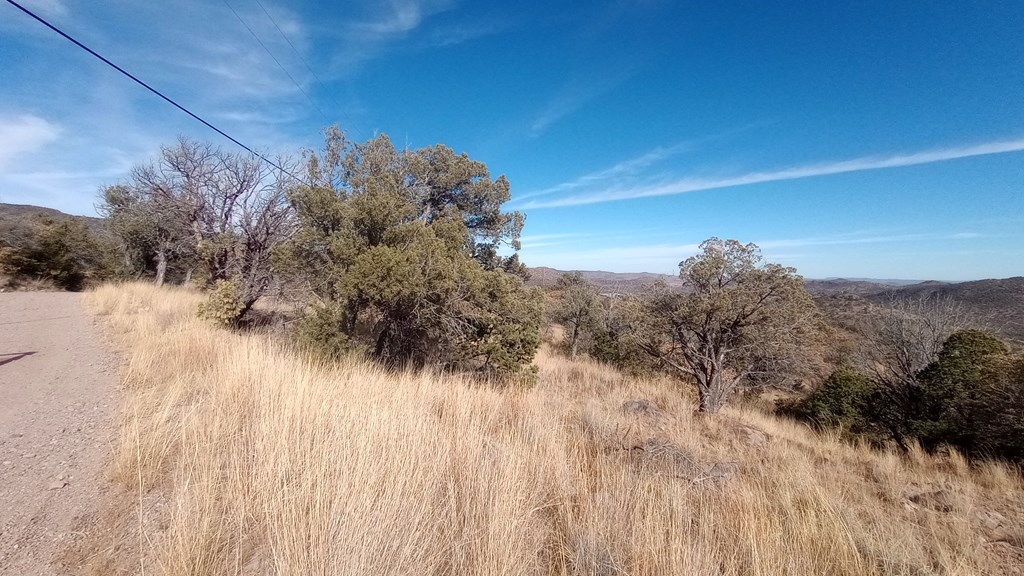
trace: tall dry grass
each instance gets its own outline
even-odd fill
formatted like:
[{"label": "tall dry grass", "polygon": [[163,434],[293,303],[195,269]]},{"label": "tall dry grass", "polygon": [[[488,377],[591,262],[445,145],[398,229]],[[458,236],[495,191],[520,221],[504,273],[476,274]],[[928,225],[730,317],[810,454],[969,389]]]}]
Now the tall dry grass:
[{"label": "tall dry grass", "polygon": [[733,410],[714,418],[695,417],[692,404],[671,381],[636,381],[596,363],[568,361],[543,349],[538,358],[539,384],[530,390],[498,390],[451,375],[390,373],[358,360],[331,366],[303,357],[269,335],[235,334],[196,319],[197,294],[142,285],[98,288],[87,299],[126,351],[125,405],[113,473],[124,506],[111,524],[128,539],[109,549],[102,570],[174,575],[253,574],[704,574],[713,575],[844,574],[997,574],[1020,566],[1021,477],[998,463],[973,468],[956,455],[878,453],[815,434],[797,424],[750,411]]}]

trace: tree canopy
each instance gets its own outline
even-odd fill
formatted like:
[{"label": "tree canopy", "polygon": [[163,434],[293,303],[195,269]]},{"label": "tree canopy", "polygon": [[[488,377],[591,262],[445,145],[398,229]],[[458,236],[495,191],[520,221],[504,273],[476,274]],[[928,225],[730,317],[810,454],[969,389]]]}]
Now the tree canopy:
[{"label": "tree canopy", "polygon": [[597,289],[584,278],[580,272],[564,273],[557,281],[556,286],[560,291],[561,295],[560,304],[556,313],[556,318],[565,328],[565,344],[571,360],[575,358],[581,343],[589,338],[599,327],[601,310],[599,306]]},{"label": "tree canopy", "polygon": [[162,284],[169,267],[176,268],[188,279],[196,270],[201,281],[210,286],[219,281],[230,281],[241,304],[236,316],[244,315],[267,290],[272,280],[271,257],[274,249],[292,232],[293,216],[285,194],[294,183],[291,177],[252,155],[228,152],[216,146],[181,138],[176,145],[163,147],[156,161],[136,166],[128,182],[105,188],[100,210],[108,217],[113,231],[122,241],[130,264],[141,272],[153,270],[157,284]]},{"label": "tree canopy", "polygon": [[806,349],[817,342],[817,310],[794,269],[764,261],[757,245],[711,238],[701,244],[698,254],[680,263],[681,289],[674,290],[661,285],[634,303],[636,322],[633,335],[640,349],[680,376],[693,381],[697,391],[700,412],[718,412],[741,385],[783,384],[781,380],[799,378]]},{"label": "tree canopy", "polygon": [[[502,213],[500,205],[509,199],[509,182],[502,176],[492,180],[484,164],[441,145],[412,150],[397,151],[385,134],[360,144],[348,142],[338,130],[330,129],[324,150],[306,153],[310,185],[296,186],[290,196],[300,224],[296,234],[278,255],[278,261],[291,270],[293,279],[310,292],[312,305],[305,329],[318,340],[343,348],[362,345],[386,363],[411,363],[418,366],[465,367],[509,373],[521,371],[529,364],[539,343],[540,297],[526,290],[519,275],[523,270],[516,255],[523,218],[520,213]],[[512,255],[501,255],[502,246],[512,251]]]}]

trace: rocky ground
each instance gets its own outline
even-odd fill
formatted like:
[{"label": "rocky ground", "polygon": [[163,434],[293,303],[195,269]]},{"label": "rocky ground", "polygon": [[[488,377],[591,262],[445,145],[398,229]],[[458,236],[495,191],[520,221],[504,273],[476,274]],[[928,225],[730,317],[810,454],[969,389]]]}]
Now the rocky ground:
[{"label": "rocky ground", "polygon": [[92,319],[83,312],[80,294],[47,292],[0,293],[0,575],[31,575],[62,574],[74,571],[65,552],[79,541],[99,509],[104,484],[104,472],[114,435],[113,419],[117,403],[115,360],[103,344]]}]

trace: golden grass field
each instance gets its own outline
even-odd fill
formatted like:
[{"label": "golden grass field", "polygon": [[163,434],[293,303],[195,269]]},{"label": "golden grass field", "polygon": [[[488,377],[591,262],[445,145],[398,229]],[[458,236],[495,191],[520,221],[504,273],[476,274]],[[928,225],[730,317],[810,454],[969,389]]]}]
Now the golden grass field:
[{"label": "golden grass field", "polygon": [[101,287],[86,297],[125,356],[123,413],[111,471],[111,501],[87,552],[76,552],[92,572],[182,575],[263,574],[302,575],[351,574],[640,574],[751,575],[806,574],[1018,574],[1024,572],[1024,483],[1016,470],[996,462],[972,466],[958,456],[874,451],[814,433],[802,425],[751,410],[729,409],[715,417],[696,416],[687,390],[671,380],[637,381],[593,361],[571,362],[544,347],[538,356],[539,383],[532,389],[499,389],[441,373],[390,373],[357,359],[330,366],[297,353],[279,335],[234,333],[197,319],[198,292],[130,284]]}]

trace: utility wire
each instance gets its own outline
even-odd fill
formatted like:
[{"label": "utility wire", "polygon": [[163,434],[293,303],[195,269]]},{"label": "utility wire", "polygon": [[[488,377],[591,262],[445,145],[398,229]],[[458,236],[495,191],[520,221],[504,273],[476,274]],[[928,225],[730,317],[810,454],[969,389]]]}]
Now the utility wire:
[{"label": "utility wire", "polygon": [[223,0],[223,2],[263,49],[267,53],[310,103],[319,113],[326,123],[330,123],[329,119],[319,106],[315,103],[306,91],[287,70],[273,53],[269,49],[250,26],[245,21],[227,0]]},{"label": "utility wire", "polygon": [[362,138],[361,134],[354,127],[354,123],[342,106],[338,103],[317,74],[302,55],[265,7],[260,0],[255,0],[256,3],[288,44],[296,55],[302,62],[321,88],[330,98],[332,102],[345,117],[349,122],[353,132],[359,137]]},{"label": "utility wire", "polygon": [[291,177],[300,182],[307,183],[303,179],[296,176],[282,166],[234,138],[156,89],[69,35],[41,17],[23,6],[14,0],[5,0],[10,4],[19,9],[77,46],[129,78],[159,97],[240,147]]}]

